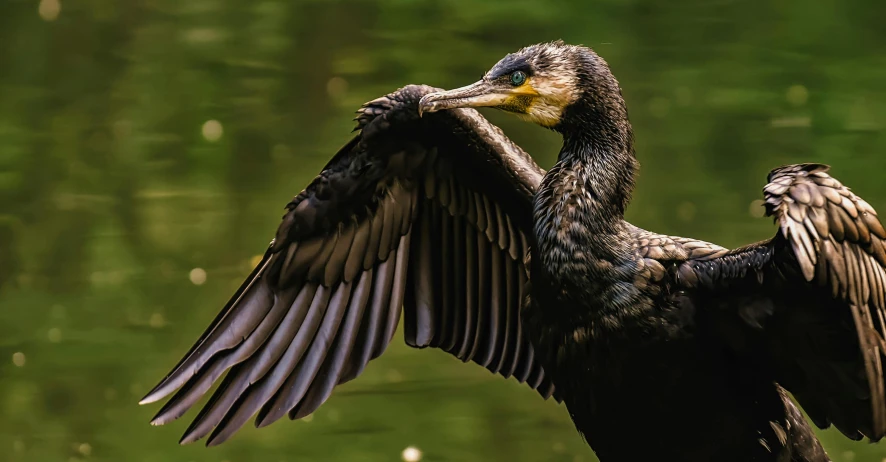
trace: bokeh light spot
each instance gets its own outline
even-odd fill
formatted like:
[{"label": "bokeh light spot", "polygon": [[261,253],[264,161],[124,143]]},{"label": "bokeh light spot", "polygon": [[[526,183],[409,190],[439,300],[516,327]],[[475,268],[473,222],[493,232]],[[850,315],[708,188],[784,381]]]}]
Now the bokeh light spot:
[{"label": "bokeh light spot", "polygon": [[806,103],[808,99],[808,91],[806,87],[802,85],[793,85],[788,88],[786,94],[786,98],[789,103],[795,106],[800,106]]},{"label": "bokeh light spot", "polygon": [[409,446],[402,451],[401,457],[404,462],[419,462],[422,458],[422,452],[417,448],[413,446]]},{"label": "bokeh light spot", "polygon": [[52,21],[56,20],[60,13],[61,9],[60,0],[41,0],[38,7],[38,13],[41,18],[46,21]]},{"label": "bokeh light spot", "polygon": [[330,97],[335,98],[339,98],[343,97],[346,93],[348,88],[348,83],[344,78],[336,76],[331,78],[327,83],[327,92]]},{"label": "bokeh light spot", "polygon": [[[158,312],[154,312],[151,316],[149,320],[149,325],[154,328],[162,328],[165,324],[165,319],[162,313]],[[205,281],[205,274],[204,279]]]},{"label": "bokeh light spot", "polygon": [[403,381],[403,376],[398,370],[394,369],[389,369],[386,374],[386,378],[389,383],[399,383]]},{"label": "bokeh light spot", "polygon": [[18,367],[22,367],[24,366],[26,362],[26,358],[23,352],[15,352],[12,356],[12,360],[14,365]]},{"label": "bokeh light spot", "polygon": [[193,268],[189,274],[189,278],[192,283],[196,285],[201,285],[206,282],[207,276],[206,272],[201,268]]},{"label": "bokeh light spot", "polygon": [[223,133],[223,129],[222,124],[218,121],[213,119],[205,122],[202,127],[202,135],[207,141],[214,142],[218,141],[222,137]]},{"label": "bokeh light spot", "polygon": [[763,217],[765,214],[764,201],[759,199],[750,202],[748,209],[749,214],[753,217],[758,218]]},{"label": "bokeh light spot", "polygon": [[694,219],[697,210],[695,204],[691,202],[685,201],[678,205],[678,207],[676,211],[679,218],[683,221],[689,222]]}]

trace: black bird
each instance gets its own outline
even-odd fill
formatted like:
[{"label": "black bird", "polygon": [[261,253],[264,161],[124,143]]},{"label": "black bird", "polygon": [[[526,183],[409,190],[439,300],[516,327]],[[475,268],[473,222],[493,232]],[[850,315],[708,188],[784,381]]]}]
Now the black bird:
[{"label": "black bird", "polygon": [[[693,239],[660,235],[624,221],[638,165],[634,156],[632,130],[619,86],[603,59],[588,48],[556,42],[530,46],[503,58],[478,83],[448,92],[413,85],[366,104],[358,117],[358,133],[291,204],[261,263],[183,360],[142,402],[154,402],[180,389],[152,421],[160,425],[183,415],[228,368],[232,369],[181,440],[188,443],[211,433],[208,445],[222,442],[255,413],[260,427],[288,414],[293,420],[310,414],[329,397],[335,385],[355,378],[388,345],[403,309],[405,338],[410,346],[441,348],[565,402],[576,426],[602,461],[674,460],[689,461],[826,461],[827,455],[785,390],[789,390],[819,428],[834,426],[850,438],[877,441],[886,433],[883,356],[886,345],[886,233],[873,208],[816,164],[789,165],[771,171],[764,191],[766,212],[780,227],[774,238],[732,250]],[[547,174],[472,107],[493,107],[517,114],[560,133],[565,139],[556,164]]]}]

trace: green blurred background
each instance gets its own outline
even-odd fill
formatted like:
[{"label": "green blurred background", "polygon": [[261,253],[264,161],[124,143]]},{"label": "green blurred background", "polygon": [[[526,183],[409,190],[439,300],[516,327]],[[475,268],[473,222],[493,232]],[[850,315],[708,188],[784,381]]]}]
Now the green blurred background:
[{"label": "green blurred background", "polygon": [[[642,170],[629,220],[646,228],[736,246],[773,235],[774,226],[760,215],[759,198],[769,169],[785,163],[819,161],[831,164],[835,175],[876,207],[886,211],[886,26],[886,2],[825,0],[511,1],[438,0],[300,1],[274,0],[0,0],[0,461],[397,461],[407,445],[421,449],[424,461],[594,461],[594,456],[574,430],[564,408],[541,400],[532,390],[436,351],[408,349],[398,335],[386,355],[371,364],[361,378],[340,388],[309,421],[280,422],[258,431],[249,426],[222,447],[178,446],[178,438],[194,415],[159,429],[147,424],[160,405],[140,407],[135,403],[184,353],[246,275],[275,232],[284,205],[349,137],[354,110],[362,103],[411,82],[453,88],[473,81],[505,53],[535,42],[559,38],[592,46],[608,61],[623,87],[633,121]],[[560,146],[555,134],[489,110],[486,114],[548,168]],[[886,444],[853,443],[831,430],[821,435],[835,461],[886,461]],[[692,434],[677,444],[693,444]]]}]

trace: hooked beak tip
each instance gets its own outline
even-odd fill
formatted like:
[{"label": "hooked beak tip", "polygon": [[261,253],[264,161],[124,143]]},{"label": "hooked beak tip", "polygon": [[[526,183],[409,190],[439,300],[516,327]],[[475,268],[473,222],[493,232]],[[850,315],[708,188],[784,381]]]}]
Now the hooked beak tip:
[{"label": "hooked beak tip", "polygon": [[424,113],[431,113],[436,111],[437,107],[437,103],[431,100],[434,98],[429,98],[436,94],[435,93],[431,93],[423,96],[420,100],[418,104],[418,116],[422,117]]}]

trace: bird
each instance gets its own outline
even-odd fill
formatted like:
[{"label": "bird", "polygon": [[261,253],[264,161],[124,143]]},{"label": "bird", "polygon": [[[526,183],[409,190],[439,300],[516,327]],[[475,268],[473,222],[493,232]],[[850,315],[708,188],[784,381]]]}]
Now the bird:
[{"label": "bird", "polygon": [[[207,445],[221,444],[254,415],[260,428],[283,417],[304,418],[328,400],[335,386],[356,378],[390,343],[402,314],[405,343],[416,348],[434,347],[530,386],[544,398],[564,404],[578,432],[602,462],[643,460],[816,462],[830,460],[800,408],[819,429],[834,427],[851,440],[879,441],[886,431],[883,359],[886,343],[886,233],[873,207],[829,174],[830,166],[810,162],[773,168],[763,189],[765,213],[778,227],[773,237],[735,249],[645,230],[624,220],[639,169],[625,98],[607,62],[589,47],[554,41],[527,46],[500,59],[477,83],[451,90],[412,84],[365,104],[358,112],[356,134],[291,202],[261,261],[191,349],[140,403],[147,404],[172,396],[151,422],[160,425],[181,417],[225,374],[224,379],[180,440],[185,444],[208,436]],[[555,163],[547,172],[475,109],[500,109],[561,134],[563,142]]]}]

